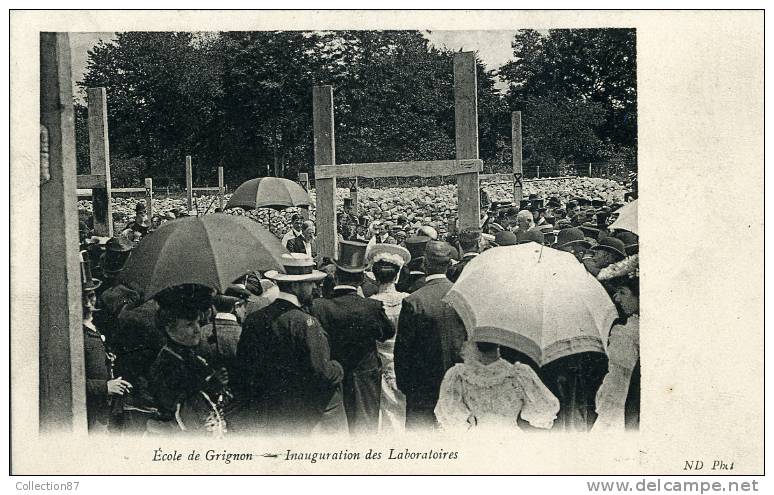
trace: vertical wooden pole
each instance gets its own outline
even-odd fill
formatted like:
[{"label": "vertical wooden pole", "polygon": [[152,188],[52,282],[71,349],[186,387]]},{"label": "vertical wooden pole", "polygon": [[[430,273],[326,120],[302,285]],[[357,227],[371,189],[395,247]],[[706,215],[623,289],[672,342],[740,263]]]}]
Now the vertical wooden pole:
[{"label": "vertical wooden pole", "polygon": [[523,182],[522,139],[521,111],[514,111],[512,114],[512,158],[514,179],[513,186],[513,202],[518,205],[523,198]]},{"label": "vertical wooden pole", "polygon": [[356,176],[352,185],[350,188],[350,197],[352,200],[352,213],[356,216],[360,215],[359,214],[358,190],[359,186],[358,179]]},{"label": "vertical wooden pole", "polygon": [[537,166],[536,173],[538,180],[540,177],[540,166],[539,164]]},{"label": "vertical wooden pole", "polygon": [[186,156],[185,168],[186,178],[187,202],[187,208],[189,215],[193,209],[193,194],[192,171],[192,166],[191,155]]},{"label": "vertical wooden pole", "polygon": [[[454,53],[454,80],[456,155],[457,159],[479,159],[478,138],[476,65],[474,52]],[[457,175],[458,212],[460,229],[480,227],[480,207],[478,172]]]},{"label": "vertical wooden pole", "polygon": [[[333,90],[332,86],[314,86],[313,91],[314,158],[316,166],[335,164],[335,142],[334,121]],[[324,257],[335,258],[337,254],[337,244],[335,210],[336,177],[328,179],[316,179],[316,224],[318,232],[318,253]]]},{"label": "vertical wooden pole", "polygon": [[[308,173],[298,173],[298,181],[307,192],[309,191],[309,186]],[[300,207],[300,213],[304,219],[304,220],[308,220],[310,215],[309,207]]]},{"label": "vertical wooden pole", "polygon": [[223,167],[218,167],[218,172],[219,206],[219,210],[223,212],[224,204],[224,171]]},{"label": "vertical wooden pole", "polygon": [[589,177],[592,177],[592,165],[590,162],[588,166],[589,173]]},{"label": "vertical wooden pole", "polygon": [[94,233],[99,236],[113,237],[113,229],[111,195],[111,182],[106,93],[105,87],[87,88],[88,106],[88,117],[90,164],[91,175],[105,175],[105,188],[92,188],[92,203],[94,227]]},{"label": "vertical wooden pole", "polygon": [[153,216],[153,183],[152,178],[145,178],[145,201],[148,218],[150,221]]},{"label": "vertical wooden pole", "polygon": [[[76,186],[76,158],[69,36],[65,33],[40,33],[40,111],[42,135],[47,142],[41,143],[41,158],[47,161],[47,170],[40,185],[40,272],[38,345],[39,355],[39,428],[43,432],[62,431],[81,433],[86,432],[85,369],[83,348],[82,312]],[[47,147],[47,157],[42,153]]]}]

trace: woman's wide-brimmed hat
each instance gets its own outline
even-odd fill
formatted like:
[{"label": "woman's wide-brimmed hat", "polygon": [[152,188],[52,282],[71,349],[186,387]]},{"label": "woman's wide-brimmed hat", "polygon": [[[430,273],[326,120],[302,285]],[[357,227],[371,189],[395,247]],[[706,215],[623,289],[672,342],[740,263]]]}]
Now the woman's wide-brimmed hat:
[{"label": "woman's wide-brimmed hat", "polygon": [[281,260],[286,273],[280,273],[275,270],[270,270],[264,273],[264,277],[268,279],[280,282],[302,282],[311,281],[315,282],[323,279],[327,276],[324,272],[314,269],[315,265],[314,259],[303,253],[286,253],[281,255]]},{"label": "woman's wide-brimmed hat", "polygon": [[367,255],[366,263],[370,264],[378,262],[385,262],[393,264],[400,268],[402,267],[411,260],[411,255],[407,249],[398,245],[393,244],[377,243],[371,247]]}]

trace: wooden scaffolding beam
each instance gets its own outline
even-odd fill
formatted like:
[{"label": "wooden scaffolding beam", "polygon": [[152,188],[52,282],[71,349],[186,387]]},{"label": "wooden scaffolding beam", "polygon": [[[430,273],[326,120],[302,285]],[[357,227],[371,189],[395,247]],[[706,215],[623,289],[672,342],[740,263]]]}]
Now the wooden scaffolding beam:
[{"label": "wooden scaffolding beam", "polygon": [[76,158],[69,36],[65,33],[40,33],[41,180],[40,189],[40,279],[38,340],[39,348],[39,426],[41,432],[66,431],[80,433],[86,433],[85,366],[83,344],[82,313],[76,186]]}]

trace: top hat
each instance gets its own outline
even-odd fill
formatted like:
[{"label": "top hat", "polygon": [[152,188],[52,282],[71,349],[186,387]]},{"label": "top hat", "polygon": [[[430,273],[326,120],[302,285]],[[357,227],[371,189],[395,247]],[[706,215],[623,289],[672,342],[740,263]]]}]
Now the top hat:
[{"label": "top hat", "polygon": [[[272,270],[265,272],[264,277],[271,280],[282,282],[295,282],[318,281],[326,277],[326,273],[314,269],[315,263],[313,259],[304,253],[285,253],[281,255],[281,260],[286,273],[280,273],[276,270]],[[340,241],[344,243],[349,241]]]},{"label": "top hat", "polygon": [[411,257],[415,259],[424,255],[425,248],[427,244],[431,239],[430,237],[422,235],[417,235],[408,238],[405,242],[405,246],[410,253]]},{"label": "top hat", "polygon": [[368,250],[367,259],[368,264],[379,262],[381,261],[393,264],[401,268],[411,260],[411,254],[406,248],[392,244],[377,243]]},{"label": "top hat", "polygon": [[519,204],[519,210],[526,210],[530,209],[531,201],[522,199]]},{"label": "top hat", "polygon": [[556,248],[559,248],[573,244],[578,244],[587,248],[591,248],[591,243],[587,241],[582,230],[576,227],[574,228],[569,228],[560,230],[557,236],[556,244]]},{"label": "top hat", "polygon": [[533,211],[543,209],[544,204],[544,200],[541,198],[534,198],[536,199],[531,199],[530,210]]},{"label": "top hat", "polygon": [[626,250],[624,242],[619,239],[614,237],[608,236],[599,241],[598,245],[591,248],[594,250],[604,250],[613,253],[617,255],[622,259],[626,256]]},{"label": "top hat", "polygon": [[345,207],[349,206],[353,206],[353,198],[344,198],[343,200],[343,204]]},{"label": "top hat", "polygon": [[85,291],[94,291],[102,284],[99,280],[92,277],[90,258],[89,259],[88,251],[80,251],[81,258],[80,263],[81,274],[82,290]]},{"label": "top hat", "polygon": [[424,253],[424,256],[426,264],[435,265],[441,265],[449,263],[452,257],[452,246],[444,241],[438,241],[432,240],[427,243]]},{"label": "top hat", "polygon": [[366,262],[365,257],[368,244],[363,242],[355,241],[339,241],[339,255],[333,262],[337,269],[350,273],[354,273],[363,272],[366,267]]},{"label": "top hat", "polygon": [[538,199],[538,195],[536,193],[533,193],[529,194],[528,198],[530,201],[533,200]]}]

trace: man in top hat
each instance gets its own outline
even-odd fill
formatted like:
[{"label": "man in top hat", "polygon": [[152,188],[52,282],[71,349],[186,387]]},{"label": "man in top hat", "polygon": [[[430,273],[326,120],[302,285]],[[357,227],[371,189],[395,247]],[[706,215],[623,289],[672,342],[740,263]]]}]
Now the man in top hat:
[{"label": "man in top hat", "polygon": [[114,378],[112,367],[113,356],[107,352],[105,338],[94,324],[93,316],[96,310],[96,290],[102,282],[92,277],[90,265],[86,251],[81,251],[81,270],[84,344],[84,352],[86,387],[87,426],[90,433],[97,432],[106,432],[110,418],[111,401],[123,395],[131,390],[132,384],[121,377]]},{"label": "man in top hat", "polygon": [[347,220],[350,225],[355,226],[358,224],[358,219],[354,212],[354,205],[353,198],[343,198],[343,206],[344,214]]},{"label": "man in top hat", "polygon": [[315,261],[301,252],[281,255],[285,273],[269,270],[263,275],[277,284],[279,292],[271,304],[247,316],[237,348],[236,360],[237,370],[233,382],[233,391],[248,412],[243,429],[253,431],[259,428],[270,434],[308,434],[313,432],[346,433],[346,417],[343,409],[341,386],[343,371],[340,363],[331,360],[328,336],[318,320],[302,309],[311,305],[315,286],[327,275],[315,269]]},{"label": "man in top hat", "polygon": [[590,249],[593,257],[584,259],[583,262],[588,272],[596,277],[602,269],[612,264],[623,260],[626,256],[626,251],[624,243],[620,239],[613,237],[605,237],[600,241],[598,245],[594,246]]},{"label": "man in top hat", "polygon": [[461,258],[459,262],[449,267],[446,274],[451,282],[456,282],[466,265],[480,253],[481,241],[481,237],[482,233],[480,229],[470,228],[462,230],[459,235],[459,243],[462,253]]},{"label": "man in top hat", "polygon": [[455,310],[441,300],[454,284],[445,276],[450,264],[451,246],[442,241],[431,241],[426,244],[424,256],[427,273],[425,285],[403,299],[398,325],[394,356],[397,387],[406,395],[406,429],[415,429],[435,428],[436,422],[434,412],[443,378],[447,370],[461,360],[460,352],[466,336],[464,325]]},{"label": "man in top hat", "polygon": [[581,229],[574,227],[560,230],[557,236],[557,240],[554,247],[562,251],[568,252],[574,255],[579,262],[582,262],[587,250],[591,248],[591,244],[585,237]]},{"label": "man in top hat", "polygon": [[281,240],[282,245],[289,250],[288,244],[291,240],[303,236],[303,223],[304,221],[303,216],[298,213],[294,213],[291,218],[291,229],[285,234]]},{"label": "man in top hat", "polygon": [[141,302],[139,293],[121,283],[119,278],[129,258],[134,245],[131,241],[119,235],[108,240],[105,246],[105,251],[101,258],[102,271],[105,279],[104,288],[98,298],[102,310],[99,314],[99,326],[108,339],[112,339],[117,329],[119,322],[119,316],[126,307],[132,308]]},{"label": "man in top hat", "polygon": [[410,293],[421,287],[424,282],[425,276],[425,270],[423,265],[425,248],[431,237],[417,235],[408,238],[405,243],[406,249],[410,252],[411,256],[410,262],[404,265],[396,285],[396,291]]},{"label": "man in top hat", "polygon": [[373,299],[366,299],[359,295],[357,289],[362,284],[366,263],[366,244],[352,241],[345,241],[340,243],[338,259],[334,260],[336,285],[331,299],[317,299],[313,303],[311,312],[320,322],[330,337],[331,357],[341,363],[344,372],[343,387],[344,404],[350,433],[376,433],[378,429],[381,389],[381,363],[378,357],[376,343],[385,341],[395,336],[395,330],[387,316],[381,302]]}]

